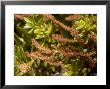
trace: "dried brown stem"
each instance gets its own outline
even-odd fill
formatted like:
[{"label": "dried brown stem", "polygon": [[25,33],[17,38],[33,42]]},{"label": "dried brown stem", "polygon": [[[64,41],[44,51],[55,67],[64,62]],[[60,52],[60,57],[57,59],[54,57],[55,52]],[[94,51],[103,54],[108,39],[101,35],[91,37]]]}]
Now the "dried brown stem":
[{"label": "dried brown stem", "polygon": [[91,34],[88,34],[88,38],[91,38],[95,43],[97,40],[96,35],[94,34],[95,35]]}]

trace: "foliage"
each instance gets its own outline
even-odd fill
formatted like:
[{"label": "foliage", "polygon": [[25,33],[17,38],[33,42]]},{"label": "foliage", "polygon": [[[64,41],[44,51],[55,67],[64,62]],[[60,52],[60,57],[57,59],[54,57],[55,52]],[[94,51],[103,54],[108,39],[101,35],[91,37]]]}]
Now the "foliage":
[{"label": "foliage", "polygon": [[54,15],[48,14],[15,14],[14,18],[15,22],[14,27],[14,75],[17,76],[87,76],[91,74],[92,73],[96,72],[96,68],[97,64],[96,60],[97,58],[97,41],[96,37],[97,31],[97,16],[94,14],[84,14],[78,15],[74,14],[68,15],[62,14],[52,14]]}]

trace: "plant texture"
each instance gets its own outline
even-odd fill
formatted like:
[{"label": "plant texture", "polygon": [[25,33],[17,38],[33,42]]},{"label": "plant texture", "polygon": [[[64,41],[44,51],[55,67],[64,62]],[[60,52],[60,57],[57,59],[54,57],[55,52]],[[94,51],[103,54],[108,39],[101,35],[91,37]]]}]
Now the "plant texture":
[{"label": "plant texture", "polygon": [[17,76],[89,76],[97,73],[97,15],[93,14],[15,14],[14,17],[14,68],[14,75]]}]

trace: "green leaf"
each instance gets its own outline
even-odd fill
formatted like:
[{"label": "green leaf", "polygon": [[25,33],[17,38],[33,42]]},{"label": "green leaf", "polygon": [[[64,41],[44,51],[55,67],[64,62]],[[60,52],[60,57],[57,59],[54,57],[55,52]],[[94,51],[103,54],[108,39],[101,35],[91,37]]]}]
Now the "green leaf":
[{"label": "green leaf", "polygon": [[67,64],[66,66],[65,64],[65,68],[70,69],[68,70],[72,70],[73,69],[71,64]]},{"label": "green leaf", "polygon": [[16,28],[19,33],[27,35],[27,31],[21,27],[16,27]]},{"label": "green leaf", "polygon": [[72,71],[68,71],[63,74],[66,76],[70,76],[74,73]]},{"label": "green leaf", "polygon": [[84,68],[82,71],[84,74],[87,70],[87,68]]},{"label": "green leaf", "polygon": [[95,30],[96,28],[96,24],[92,25],[90,28],[91,30]]},{"label": "green leaf", "polygon": [[76,21],[75,24],[77,24],[78,27],[75,28],[78,29],[78,30],[83,28],[85,24],[86,23],[82,20],[78,21]]},{"label": "green leaf", "polygon": [[33,18],[29,17],[24,17],[24,20],[26,23],[24,27],[26,29],[33,28],[35,25]]},{"label": "green leaf", "polygon": [[48,75],[46,76],[49,76],[49,72],[45,73]]},{"label": "green leaf", "polygon": [[39,59],[37,59],[37,65],[40,66],[40,62],[41,63]]},{"label": "green leaf", "polygon": [[28,33],[28,34],[32,34],[32,33],[34,30],[34,28],[33,28],[29,30]]},{"label": "green leaf", "polygon": [[52,25],[50,25],[47,27],[47,31],[45,33],[46,35],[50,35],[52,31]]},{"label": "green leaf", "polygon": [[55,67],[53,66],[52,65],[51,69],[54,73],[55,71]]},{"label": "green leaf", "polygon": [[25,43],[24,39],[19,37],[14,31],[14,40],[17,45],[24,45]]},{"label": "green leaf", "polygon": [[29,70],[30,74],[29,72],[30,76],[35,76],[35,73],[32,67],[30,71]]},{"label": "green leaf", "polygon": [[17,48],[17,56],[20,57],[20,53],[21,54],[19,46]]},{"label": "green leaf", "polygon": [[34,31],[35,34],[39,34],[40,30],[40,28],[36,28]]},{"label": "green leaf", "polygon": [[24,21],[27,23],[33,23],[31,19],[27,17],[24,17]]},{"label": "green leaf", "polygon": [[43,65],[45,67],[47,67],[47,62],[44,62]]},{"label": "green leaf", "polygon": [[34,28],[33,27],[33,25],[29,23],[26,23],[24,27],[24,29]]},{"label": "green leaf", "polygon": [[40,39],[45,37],[45,35],[43,34],[39,34],[34,38],[36,39]]}]

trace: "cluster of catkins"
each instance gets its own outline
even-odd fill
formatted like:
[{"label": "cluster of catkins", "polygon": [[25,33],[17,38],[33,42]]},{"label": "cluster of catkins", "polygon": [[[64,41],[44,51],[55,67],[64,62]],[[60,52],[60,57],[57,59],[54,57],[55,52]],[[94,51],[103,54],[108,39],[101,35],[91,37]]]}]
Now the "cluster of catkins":
[{"label": "cluster of catkins", "polygon": [[[65,72],[69,71],[68,70],[65,66],[66,65],[65,61],[66,59],[70,59],[71,61],[72,57],[74,59],[80,58],[79,59],[84,61],[86,65],[86,67],[91,69],[92,70],[96,69],[97,67],[97,59],[96,61],[97,53],[97,39],[96,34],[91,33],[93,32],[89,32],[86,34],[86,38],[88,38],[94,44],[87,42],[87,40],[81,37],[81,31],[77,30],[76,30],[74,26],[71,27],[66,25],[57,19],[54,15],[50,14],[42,14],[42,15],[46,20],[47,21],[51,21],[53,25],[57,26],[61,30],[67,31],[70,35],[70,37],[64,37],[63,33],[52,33],[50,37],[57,42],[58,42],[59,45],[50,45],[47,47],[43,46],[42,47],[40,42],[34,38],[31,39],[31,46],[35,48],[36,50],[33,52],[26,51],[25,54],[28,57],[35,60],[31,60],[31,63],[35,61],[40,60],[44,62],[45,62],[51,66],[54,66],[55,68],[60,67],[61,69],[61,75],[63,76]],[[73,15],[70,15],[64,19],[64,20],[68,22],[73,21],[78,19],[82,19],[85,18],[81,15],[77,14]],[[25,63],[20,65],[19,66],[18,68],[24,73],[28,72],[29,67],[26,65],[29,65],[29,63]],[[23,19],[23,16],[27,16],[25,15],[17,15],[14,17],[18,18]],[[57,61],[56,55],[62,57],[58,60]],[[58,72],[55,72],[51,75],[56,75],[54,74]],[[33,16],[31,15],[26,15],[29,16]]]}]

